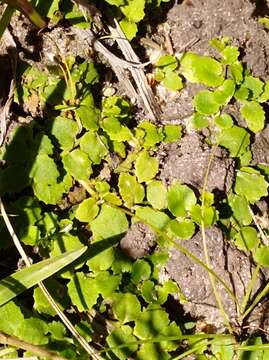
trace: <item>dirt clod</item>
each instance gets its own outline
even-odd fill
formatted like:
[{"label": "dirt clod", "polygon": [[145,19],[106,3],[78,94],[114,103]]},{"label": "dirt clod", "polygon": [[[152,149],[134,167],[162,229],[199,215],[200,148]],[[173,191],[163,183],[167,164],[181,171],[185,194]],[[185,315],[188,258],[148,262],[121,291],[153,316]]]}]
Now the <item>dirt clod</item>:
[{"label": "dirt clod", "polygon": [[156,236],[154,232],[146,225],[140,222],[136,222],[138,223],[133,224],[121,241],[120,244],[121,249],[129,256],[135,258],[140,258],[146,256],[150,254],[152,249],[156,243]]},{"label": "dirt clod", "polygon": [[[193,134],[185,135],[179,143],[175,143],[171,145],[164,163],[161,173],[161,177],[166,183],[170,183],[174,180],[178,180],[191,186],[198,190],[202,190],[205,179],[205,175],[209,165],[210,167],[209,175],[207,183],[207,190],[219,193],[227,192],[231,187],[233,179],[233,168],[234,164],[232,159],[227,156],[225,151],[219,148],[215,151],[203,142],[201,137],[196,133],[191,133]],[[213,159],[210,166],[210,159],[213,155]]]}]

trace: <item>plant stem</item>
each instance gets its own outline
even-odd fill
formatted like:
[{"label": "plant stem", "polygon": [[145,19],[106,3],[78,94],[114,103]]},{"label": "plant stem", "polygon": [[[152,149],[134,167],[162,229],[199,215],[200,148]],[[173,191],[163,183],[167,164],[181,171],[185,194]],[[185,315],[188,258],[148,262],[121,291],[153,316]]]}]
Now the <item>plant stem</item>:
[{"label": "plant stem", "polygon": [[241,319],[242,320],[251,312],[260,301],[260,300],[268,294],[269,290],[269,282],[268,282],[264,289],[257,295],[252,303],[247,309],[242,316]]},{"label": "plant stem", "polygon": [[258,264],[255,269],[252,275],[252,277],[247,287],[246,292],[241,305],[240,308],[240,313],[243,314],[246,308],[247,304],[249,300],[255,283],[256,283],[257,279],[257,277],[259,273],[261,266]]},{"label": "plant stem", "polygon": [[49,351],[42,347],[35,345],[30,344],[15,337],[6,334],[2,332],[0,332],[0,341],[2,344],[9,345],[16,348],[21,349],[32,352],[40,357],[50,358],[52,360],[67,360],[67,359],[54,353]]},{"label": "plant stem", "polygon": [[[202,216],[201,225],[201,230],[203,245],[204,253],[206,264],[208,268],[211,268],[211,265],[208,251],[206,238],[205,227],[204,217],[205,215],[205,194],[207,186],[209,174],[212,162],[214,158],[214,154],[216,150],[217,146],[218,145],[214,145],[212,153],[211,153],[206,172],[203,185],[201,201],[201,218]],[[230,334],[234,333],[230,324],[229,317],[226,312],[223,305],[219,291],[218,291],[214,275],[213,277],[211,273],[209,273],[209,277],[214,295],[219,308],[219,310],[222,315],[224,321]]]}]

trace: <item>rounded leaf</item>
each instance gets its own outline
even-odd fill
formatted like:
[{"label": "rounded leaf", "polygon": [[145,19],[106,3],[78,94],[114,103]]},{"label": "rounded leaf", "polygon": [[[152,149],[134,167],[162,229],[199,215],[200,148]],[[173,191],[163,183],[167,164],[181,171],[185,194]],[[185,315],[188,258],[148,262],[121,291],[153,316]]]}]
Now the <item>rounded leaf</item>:
[{"label": "rounded leaf", "polygon": [[67,286],[68,290],[68,293],[73,305],[77,307],[80,312],[86,311],[92,308],[96,304],[99,294],[99,290],[96,283],[95,279],[88,277],[82,272],[77,272],[79,273],[74,274],[71,279]]},{"label": "rounded leaf", "polygon": [[116,318],[122,322],[123,324],[131,321],[135,321],[140,315],[141,310],[141,306],[139,301],[137,297],[133,294],[129,293],[120,293],[122,294],[117,294],[113,300],[112,306],[113,312]]},{"label": "rounded leaf", "polygon": [[250,144],[250,136],[248,132],[244,129],[240,127],[236,126],[226,129],[224,129],[218,134],[217,139],[218,143],[222,146],[229,150],[230,155],[233,157],[239,157],[246,152]]},{"label": "rounded leaf", "polygon": [[268,184],[264,177],[260,174],[255,172],[248,171],[248,169],[253,170],[250,168],[242,168],[242,170],[238,171],[235,182],[235,191],[238,195],[245,196],[247,200],[251,203],[255,203],[257,201],[262,197],[268,195]]},{"label": "rounded leaf", "polygon": [[264,127],[265,117],[265,113],[262,107],[258,102],[254,101],[244,101],[243,105],[240,110],[241,114],[246,121],[249,129],[254,132],[256,132],[261,131]]},{"label": "rounded leaf", "polygon": [[88,199],[83,200],[79,205],[75,212],[75,216],[79,221],[84,222],[89,222],[93,220],[97,215],[99,211],[99,208],[97,204],[96,205],[96,200],[92,198],[88,198]]},{"label": "rounded leaf", "polygon": [[182,73],[187,80],[191,82],[197,83],[201,83],[208,86],[218,86],[222,84],[224,80],[223,73],[223,67],[221,63],[214,59],[210,57],[206,56],[201,56],[191,52],[187,52],[183,57],[180,62],[180,69]]},{"label": "rounded leaf", "polygon": [[203,90],[199,92],[198,92],[196,96],[194,98],[194,105],[197,111],[202,114],[206,115],[210,115],[215,113],[219,111],[220,105],[220,104],[216,102],[215,98],[214,93],[208,90]]},{"label": "rounded leaf", "polygon": [[242,87],[245,87],[250,90],[252,99],[255,99],[261,95],[263,91],[264,87],[264,82],[257,78],[250,75],[248,76],[246,76],[243,83],[242,82]]},{"label": "rounded leaf", "polygon": [[79,149],[72,150],[74,151],[69,152],[63,156],[63,163],[65,168],[67,172],[71,175],[77,180],[88,180],[90,176],[92,173],[91,162],[88,157],[87,154]]},{"label": "rounded leaf", "polygon": [[254,254],[254,260],[260,265],[265,266],[269,266],[269,247],[265,246],[262,246],[257,249],[256,250]]},{"label": "rounded leaf", "polygon": [[121,211],[119,209],[113,208],[105,204],[104,203],[99,214],[91,223],[91,228],[93,235],[94,239],[104,239],[119,235],[124,233],[128,230],[129,224],[125,214]]},{"label": "rounded leaf", "polygon": [[61,116],[57,116],[53,121],[51,127],[51,133],[57,140],[59,144],[61,149],[70,149],[72,148],[79,130],[78,127],[77,123],[73,120]]},{"label": "rounded leaf", "polygon": [[183,185],[179,183],[174,183],[176,184],[171,185],[168,190],[168,208],[174,216],[179,217],[184,217],[187,213],[196,203],[196,197],[192,189],[187,186],[188,185]]},{"label": "rounded leaf", "polygon": [[165,76],[162,82],[163,86],[165,86],[168,90],[175,91],[179,90],[183,88],[183,84],[182,79],[175,71],[168,70],[165,72]]},{"label": "rounded leaf", "polygon": [[228,104],[228,103],[234,94],[235,90],[235,83],[233,80],[229,79],[228,79],[224,81],[224,82],[214,93],[214,98],[217,103],[221,105],[223,105]]},{"label": "rounded leaf", "polygon": [[193,235],[195,231],[195,227],[194,223],[190,220],[187,219],[183,220],[179,220],[175,219],[171,221],[170,221],[168,226],[172,233],[181,239],[185,240],[191,238]]},{"label": "rounded leaf", "polygon": [[160,68],[162,68],[162,70],[166,71],[167,69],[174,70],[177,68],[178,64],[177,58],[174,56],[168,54],[160,57],[155,65]]},{"label": "rounded leaf", "polygon": [[161,181],[155,180],[154,180],[147,185],[147,199],[152,206],[154,208],[159,210],[167,207],[167,192],[166,188]]},{"label": "rounded leaf", "polygon": [[[116,355],[118,359],[122,360],[126,360],[127,358],[131,358],[132,353],[136,351],[139,345],[135,344],[136,340],[136,339],[132,334],[132,328],[126,325],[112,331],[108,337],[107,335],[106,342],[108,343],[109,347],[113,348],[112,352]],[[132,345],[127,345],[129,343],[133,343]],[[127,346],[123,346],[125,343],[126,345]]]},{"label": "rounded leaf", "polygon": [[256,229],[250,226],[245,226],[247,227],[242,227],[239,232],[235,235],[234,240],[235,244],[239,249],[244,250],[251,250],[259,245],[259,240],[258,238]]},{"label": "rounded leaf", "polygon": [[165,228],[168,223],[170,219],[166,214],[160,211],[155,210],[150,207],[138,207],[135,214],[137,216],[139,220],[143,221],[148,225],[153,227],[153,229],[157,229],[162,230]]},{"label": "rounded leaf", "polygon": [[148,339],[156,337],[160,334],[164,327],[166,327],[169,323],[168,313],[157,305],[149,305],[141,314],[138,318],[135,323],[134,334],[136,336],[140,339]]},{"label": "rounded leaf", "polygon": [[149,263],[145,260],[141,259],[137,259],[133,265],[132,269],[131,278],[134,283],[137,284],[141,281],[149,279],[149,278],[151,274],[151,267]]},{"label": "rounded leaf", "polygon": [[199,113],[194,113],[192,117],[192,124],[193,128],[198,129],[202,129],[208,126],[209,124],[209,122],[206,116]]},{"label": "rounded leaf", "polygon": [[89,157],[94,164],[100,164],[102,160],[108,154],[108,150],[106,144],[106,139],[102,136],[98,135],[95,131],[89,131],[84,134],[80,140],[80,146],[81,150],[85,152]]},{"label": "rounded leaf", "polygon": [[118,185],[120,194],[122,198],[126,204],[129,208],[133,206],[134,204],[141,203],[143,200],[145,195],[143,185],[139,184],[135,176],[133,176],[127,173],[121,173],[119,177]]},{"label": "rounded leaf", "polygon": [[137,177],[139,182],[146,182],[154,178],[157,173],[158,173],[159,167],[159,163],[157,159],[153,157],[150,156],[147,151],[141,151],[137,157],[135,164],[135,173]]},{"label": "rounded leaf", "polygon": [[233,121],[232,117],[228,114],[225,113],[219,116],[215,117],[215,123],[219,128],[224,129],[228,129],[232,127],[233,125]]},{"label": "rounded leaf", "polygon": [[240,196],[235,194],[232,194],[228,196],[228,203],[231,208],[233,212],[233,216],[239,224],[241,224],[245,226],[251,224],[252,220],[252,217],[249,208],[249,204],[247,200],[244,196]]}]

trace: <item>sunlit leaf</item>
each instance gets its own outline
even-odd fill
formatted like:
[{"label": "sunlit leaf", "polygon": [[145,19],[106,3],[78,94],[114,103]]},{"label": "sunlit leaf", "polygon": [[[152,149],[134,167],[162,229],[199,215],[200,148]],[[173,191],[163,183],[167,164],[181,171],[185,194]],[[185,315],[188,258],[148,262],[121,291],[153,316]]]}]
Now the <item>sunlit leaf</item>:
[{"label": "sunlit leaf", "polygon": [[192,189],[187,186],[188,185],[183,185],[179,183],[175,183],[168,188],[168,208],[174,216],[179,217],[177,216],[183,217],[187,214],[187,210],[188,212],[196,203],[196,197]]},{"label": "sunlit leaf", "polygon": [[216,102],[215,98],[214,93],[208,90],[200,90],[202,91],[198,92],[194,98],[194,105],[197,111],[202,114],[206,115],[210,115],[215,113],[219,111],[220,105],[220,104]]},{"label": "sunlit leaf", "polygon": [[91,162],[88,157],[87,154],[79,149],[76,149],[72,151],[67,153],[63,156],[63,163],[65,168],[67,172],[71,175],[77,180],[88,180],[90,176],[92,173]]},{"label": "sunlit leaf", "polygon": [[89,222],[93,220],[97,215],[99,211],[99,206],[97,205],[96,200],[92,198],[88,198],[88,199],[83,200],[79,205],[75,212],[75,216],[79,221],[84,222]]},{"label": "sunlit leaf", "polygon": [[154,209],[160,210],[166,207],[167,207],[167,192],[166,188],[161,181],[157,180],[154,180],[148,184],[147,187],[147,199]]},{"label": "sunlit leaf", "polygon": [[208,126],[209,124],[208,118],[206,116],[199,113],[194,113],[192,117],[192,125],[194,129],[198,129],[199,130],[204,128]]},{"label": "sunlit leaf", "polygon": [[179,90],[183,88],[183,84],[182,79],[175,71],[167,70],[165,73],[164,79],[162,81],[163,86],[165,86],[168,90],[175,91]]},{"label": "sunlit leaf", "polygon": [[242,82],[242,87],[245,87],[251,91],[251,99],[255,99],[257,98],[262,94],[264,86],[264,82],[260,80],[261,79],[249,75],[245,77],[243,83]]},{"label": "sunlit leaf", "polygon": [[265,114],[265,113],[262,107],[258,102],[254,101],[245,101],[242,106],[240,110],[241,113],[243,117],[246,121],[248,126],[251,131],[256,132],[260,131],[264,128]]},{"label": "sunlit leaf", "polygon": [[120,194],[127,206],[127,207],[131,207],[135,204],[140,203],[142,202],[145,194],[143,186],[139,184],[135,176],[133,176],[127,173],[121,173],[119,177],[118,185],[119,187]]},{"label": "sunlit leaf", "polygon": [[93,233],[94,238],[99,239],[101,238],[104,239],[115,236],[125,233],[128,229],[129,225],[126,216],[123,212],[118,209],[114,208],[104,204],[101,209],[99,215],[91,223],[91,229]]},{"label": "sunlit leaf", "polygon": [[247,200],[251,203],[255,203],[257,201],[262,197],[268,195],[268,184],[265,180],[263,176],[257,172],[253,172],[251,168],[243,168],[237,172],[235,183],[235,191],[238,195],[245,196]]},{"label": "sunlit leaf", "polygon": [[216,125],[220,128],[223,129],[231,129],[229,128],[233,127],[233,121],[232,117],[228,114],[225,113],[221,115],[216,117],[215,118],[214,120]]},{"label": "sunlit leaf", "polygon": [[21,270],[5,278],[0,281],[0,305],[4,304],[24,291],[28,289],[59,271],[61,269],[75,260],[79,257],[85,252],[86,248],[82,246],[82,248],[62,254],[58,256],[47,259],[39,262]]},{"label": "sunlit leaf", "polygon": [[217,136],[217,140],[219,144],[220,145],[228,149],[231,156],[234,157],[239,157],[246,152],[250,144],[250,136],[248,132],[244,129],[240,127],[234,125],[233,127],[227,129],[227,128],[223,129]]},{"label": "sunlit leaf", "polygon": [[159,164],[157,159],[149,155],[147,151],[142,151],[137,157],[135,164],[135,173],[137,177],[139,182],[146,182],[154,178],[155,176],[158,172],[159,168]]},{"label": "sunlit leaf", "polygon": [[169,70],[168,69],[172,71],[176,69],[178,65],[178,62],[175,56],[167,54],[168,55],[164,55],[159,58],[155,65],[165,71]]},{"label": "sunlit leaf", "polygon": [[170,219],[166,214],[160,211],[155,210],[150,207],[138,207],[135,214],[138,218],[139,220],[143,221],[154,228],[161,230],[165,228],[168,223]]},{"label": "sunlit leaf", "polygon": [[81,137],[80,142],[80,147],[82,151],[86,153],[94,164],[100,164],[100,163],[105,157],[108,153],[108,148],[106,139],[102,136],[98,135],[96,132],[92,131],[88,131]]},{"label": "sunlit leaf", "polygon": [[259,240],[257,234],[257,232],[255,228],[248,226],[247,226],[240,228],[240,231],[235,235],[234,240],[235,244],[239,249],[244,250],[251,250],[259,245]]},{"label": "sunlit leaf", "polygon": [[206,56],[201,56],[191,52],[187,52],[181,60],[180,65],[180,69],[182,73],[187,80],[191,82],[198,83],[202,83],[208,86],[218,86],[222,84],[224,80],[223,75],[223,68],[221,64],[216,60],[210,57]]},{"label": "sunlit leaf", "polygon": [[246,198],[247,197],[237,195],[235,194],[230,194],[228,197],[228,202],[233,212],[233,217],[241,224],[245,226],[250,225],[252,221],[252,218],[249,207],[249,204]]},{"label": "sunlit leaf", "polygon": [[52,124],[50,124],[51,128],[50,132],[57,141],[61,149],[71,149],[73,146],[75,139],[75,138],[78,133],[78,127],[77,123],[73,120],[61,116],[57,116],[52,122]]},{"label": "sunlit leaf", "polygon": [[254,260],[259,264],[263,266],[269,266],[269,247],[265,246],[260,246],[254,253]]},{"label": "sunlit leaf", "polygon": [[170,221],[168,225],[169,230],[171,230],[173,234],[181,239],[185,240],[191,238],[193,235],[195,231],[195,227],[194,223],[190,220],[186,219],[182,220],[173,219],[175,220]]}]

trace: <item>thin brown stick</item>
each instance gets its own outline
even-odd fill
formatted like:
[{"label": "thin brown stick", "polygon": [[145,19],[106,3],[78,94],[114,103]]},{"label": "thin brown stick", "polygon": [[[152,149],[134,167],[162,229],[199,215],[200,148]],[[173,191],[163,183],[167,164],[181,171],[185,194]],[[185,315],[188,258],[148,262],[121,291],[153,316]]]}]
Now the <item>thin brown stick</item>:
[{"label": "thin brown stick", "polygon": [[17,338],[13,336],[8,335],[3,332],[0,332],[0,342],[5,345],[9,345],[18,349],[22,349],[26,351],[29,351],[37,355],[37,356],[49,358],[52,360],[67,360],[66,358],[56,354],[56,353],[49,351],[42,347],[36,345],[30,344]]}]

